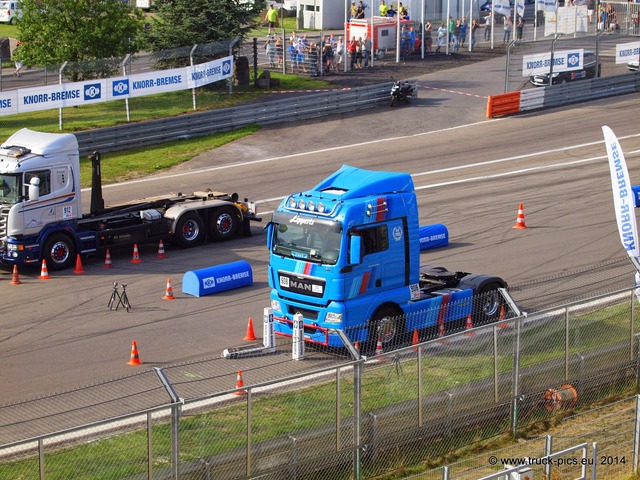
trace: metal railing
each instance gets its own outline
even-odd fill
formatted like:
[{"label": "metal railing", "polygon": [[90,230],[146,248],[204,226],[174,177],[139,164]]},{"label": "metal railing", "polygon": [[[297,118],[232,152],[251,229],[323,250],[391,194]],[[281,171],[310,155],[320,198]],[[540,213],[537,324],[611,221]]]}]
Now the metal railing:
[{"label": "metal railing", "polygon": [[[21,404],[0,408],[4,445],[0,446],[0,478],[48,478],[71,473],[75,476],[122,478],[179,478],[185,475],[202,475],[213,470],[218,479],[285,475],[292,477],[315,474],[320,478],[363,478],[410,465],[481,440],[504,434],[516,436],[531,423],[549,420],[568,410],[636,390],[638,380],[637,306],[633,289],[530,315],[503,319],[496,323],[463,330],[444,337],[438,329],[431,340],[355,359],[281,378],[243,383],[242,370],[249,379],[270,366],[281,369],[284,353],[242,360],[210,359],[207,370],[226,379],[239,368],[236,388],[220,388],[202,396],[190,394],[207,383],[203,362],[189,366],[189,376],[184,377],[184,365],[166,368],[166,383],[144,388],[157,404],[144,410],[58,429],[52,426],[87,417],[88,407],[75,408],[72,394],[64,405],[46,405],[46,399],[38,399],[39,419],[29,420]],[[101,398],[85,387],[78,398]],[[109,401],[101,402],[95,414],[111,410]],[[26,432],[36,432],[40,427],[52,430],[24,438]],[[166,404],[167,385],[171,385],[172,401]],[[142,376],[119,381],[141,383]]]}]

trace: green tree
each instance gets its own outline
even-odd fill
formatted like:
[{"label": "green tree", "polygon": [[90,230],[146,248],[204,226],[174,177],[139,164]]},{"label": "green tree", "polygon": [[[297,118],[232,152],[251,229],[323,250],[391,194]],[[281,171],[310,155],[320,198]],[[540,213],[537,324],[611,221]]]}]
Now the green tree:
[{"label": "green tree", "polygon": [[74,81],[109,75],[118,61],[101,61],[134,52],[139,49],[144,27],[144,14],[120,0],[22,0],[22,15],[17,27],[20,45],[15,52],[15,57],[28,65],[40,66],[61,64],[65,62],[88,62],[88,68],[71,67],[67,70]]},{"label": "green tree", "polygon": [[157,8],[157,15],[151,19],[147,33],[148,47],[154,51],[225,41],[238,37],[245,38],[249,31],[254,28],[259,14],[266,4],[264,0],[157,0],[154,4]]}]

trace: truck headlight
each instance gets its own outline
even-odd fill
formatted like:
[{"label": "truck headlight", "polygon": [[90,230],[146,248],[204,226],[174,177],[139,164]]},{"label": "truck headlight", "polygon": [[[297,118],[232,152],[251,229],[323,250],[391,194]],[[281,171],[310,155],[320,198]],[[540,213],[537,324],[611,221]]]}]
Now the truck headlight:
[{"label": "truck headlight", "polygon": [[341,323],[342,321],[342,313],[333,312],[329,312],[326,314],[325,321],[328,323]]},{"label": "truck headlight", "polygon": [[23,245],[20,245],[9,243],[7,245],[7,250],[12,252],[16,252],[23,249]]},{"label": "truck headlight", "polygon": [[271,299],[271,308],[275,311],[281,312],[281,308],[279,300]]}]

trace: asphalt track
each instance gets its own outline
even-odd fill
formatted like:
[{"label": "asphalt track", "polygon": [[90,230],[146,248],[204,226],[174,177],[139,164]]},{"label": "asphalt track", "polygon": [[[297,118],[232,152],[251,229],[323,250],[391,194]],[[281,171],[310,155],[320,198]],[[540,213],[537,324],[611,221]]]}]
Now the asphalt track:
[{"label": "asphalt track", "polygon": [[[250,137],[214,150],[159,176],[104,188],[107,204],[170,191],[195,191],[206,187],[238,193],[257,201],[266,218],[285,194],[309,188],[344,163],[366,168],[407,171],[412,174],[418,191],[421,224],[444,223],[450,231],[450,246],[423,254],[422,263],[441,264],[451,269],[498,274],[514,285],[568,274],[623,257],[617,234],[601,125],[609,125],[622,141],[632,179],[639,178],[640,135],[637,124],[638,94],[501,119],[486,120],[486,96],[501,91],[503,61],[497,61],[419,77],[420,97],[411,107],[384,109],[297,124],[273,125]],[[253,237],[183,251],[167,245],[167,259],[155,259],[155,246],[141,247],[142,264],[130,264],[131,251],[112,252],[114,269],[103,269],[103,257],[88,260],[84,276],[69,271],[53,274],[52,280],[39,280],[39,269],[20,271],[22,285],[10,285],[11,270],[0,269],[0,351],[1,379],[0,403],[5,404],[129,374],[136,370],[218,355],[225,348],[243,343],[248,317],[259,318],[268,301],[267,268],[268,258],[261,226],[253,224]],[[198,299],[181,293],[181,278],[186,271],[240,259],[251,262],[254,286]],[[113,282],[125,283],[133,308],[130,312],[107,309]],[[595,294],[611,287],[610,278],[595,275],[580,286],[581,294]],[[144,364],[138,367],[127,366],[132,339],[137,341]],[[523,203],[527,230],[513,230],[519,203]],[[171,278],[176,301],[163,301],[167,278]],[[536,309],[535,299],[525,299],[524,309]]]}]

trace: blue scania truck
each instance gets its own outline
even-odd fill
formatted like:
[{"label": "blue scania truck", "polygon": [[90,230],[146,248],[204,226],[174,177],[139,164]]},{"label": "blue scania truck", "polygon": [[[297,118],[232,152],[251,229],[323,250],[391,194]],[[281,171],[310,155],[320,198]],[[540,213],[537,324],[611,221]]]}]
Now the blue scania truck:
[{"label": "blue scania truck", "polygon": [[342,342],[335,330],[344,329],[351,341],[370,346],[381,340],[383,347],[401,344],[416,330],[425,330],[463,323],[469,314],[477,323],[497,321],[506,302],[498,289],[507,288],[507,283],[501,278],[489,275],[450,271],[439,266],[420,266],[419,220],[417,199],[410,174],[365,170],[346,165],[310,190],[289,195],[281,202],[268,226],[268,245],[270,256],[268,272],[276,334],[292,335],[294,314],[303,314],[305,341],[325,346],[342,347]]}]

